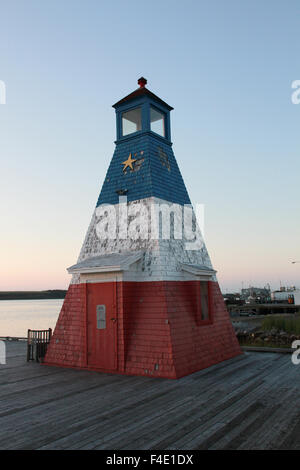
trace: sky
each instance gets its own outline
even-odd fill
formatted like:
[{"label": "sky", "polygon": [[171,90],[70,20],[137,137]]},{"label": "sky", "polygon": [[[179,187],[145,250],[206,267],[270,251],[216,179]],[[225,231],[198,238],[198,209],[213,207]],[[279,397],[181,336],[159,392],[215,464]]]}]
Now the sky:
[{"label": "sky", "polygon": [[300,106],[292,103],[292,82],[300,79],[299,51],[300,5],[298,0],[243,0],[187,0],[180,2],[169,0],[136,1],[72,0],[0,0],[0,80],[6,85],[6,104],[0,104],[0,204],[1,226],[0,263],[0,290],[18,290],[67,288],[70,278],[65,269],[76,262],[115,146],[115,116],[112,104],[136,89],[139,76],[147,77],[148,88],[173,107],[171,118],[173,149],[193,204],[205,204],[205,241],[223,291],[228,292],[252,285],[262,286],[268,283],[275,289],[282,285],[300,285],[300,264],[291,264],[292,260],[300,260],[299,180],[300,176],[299,141]]}]

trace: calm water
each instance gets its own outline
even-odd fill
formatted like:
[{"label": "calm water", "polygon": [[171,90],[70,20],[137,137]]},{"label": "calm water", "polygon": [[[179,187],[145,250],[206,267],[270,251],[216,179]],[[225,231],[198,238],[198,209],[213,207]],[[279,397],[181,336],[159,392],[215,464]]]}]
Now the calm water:
[{"label": "calm water", "polygon": [[63,298],[58,300],[54,299],[49,300],[43,299],[41,300],[14,300],[0,301],[0,336],[10,336],[27,337],[27,329],[46,329],[50,328],[54,329],[63,302]]}]

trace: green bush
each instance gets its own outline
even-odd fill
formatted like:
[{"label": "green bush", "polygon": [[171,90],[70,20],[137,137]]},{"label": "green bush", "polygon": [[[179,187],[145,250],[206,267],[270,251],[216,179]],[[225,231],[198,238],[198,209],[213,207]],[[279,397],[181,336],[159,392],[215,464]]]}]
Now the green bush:
[{"label": "green bush", "polygon": [[282,330],[286,332],[286,333],[295,334],[300,334],[300,318],[299,316],[295,317],[277,316],[268,316],[263,319],[262,324],[262,329],[265,331],[271,330],[273,328],[277,328],[278,330]]}]

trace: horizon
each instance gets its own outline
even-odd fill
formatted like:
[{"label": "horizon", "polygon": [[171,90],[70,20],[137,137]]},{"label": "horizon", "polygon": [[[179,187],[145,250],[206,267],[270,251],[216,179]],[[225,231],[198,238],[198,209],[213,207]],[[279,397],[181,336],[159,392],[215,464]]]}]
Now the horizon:
[{"label": "horizon", "polygon": [[300,259],[299,180],[300,165],[298,135],[300,109],[293,97],[293,83],[300,78],[300,71],[296,60],[300,21],[298,1],[292,0],[288,9],[283,2],[267,0],[263,5],[258,0],[241,3],[237,0],[201,2],[190,1],[179,5],[167,0],[162,4],[155,0],[147,13],[147,22],[138,1],[122,2],[118,0],[112,5],[90,0],[87,5],[77,0],[44,2],[12,0],[1,9],[3,23],[0,33],[1,62],[0,75],[0,132],[2,224],[0,291],[67,290],[71,278],[65,269],[76,262],[114,150],[115,132],[115,117],[112,105],[137,88],[137,79],[142,76],[148,79],[147,88],[175,108],[171,115],[171,129],[174,153],[192,203],[205,205],[205,242],[223,293],[238,292],[249,285],[261,287],[269,283],[274,291],[282,285],[300,287],[300,265],[291,262]]}]

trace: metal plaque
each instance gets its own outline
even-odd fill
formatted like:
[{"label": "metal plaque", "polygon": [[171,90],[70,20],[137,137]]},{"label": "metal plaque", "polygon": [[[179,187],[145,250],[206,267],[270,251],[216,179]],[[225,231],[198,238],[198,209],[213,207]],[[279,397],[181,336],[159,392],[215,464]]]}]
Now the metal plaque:
[{"label": "metal plaque", "polygon": [[98,305],[96,308],[96,315],[97,329],[105,329],[106,327],[106,306],[104,305]]}]

